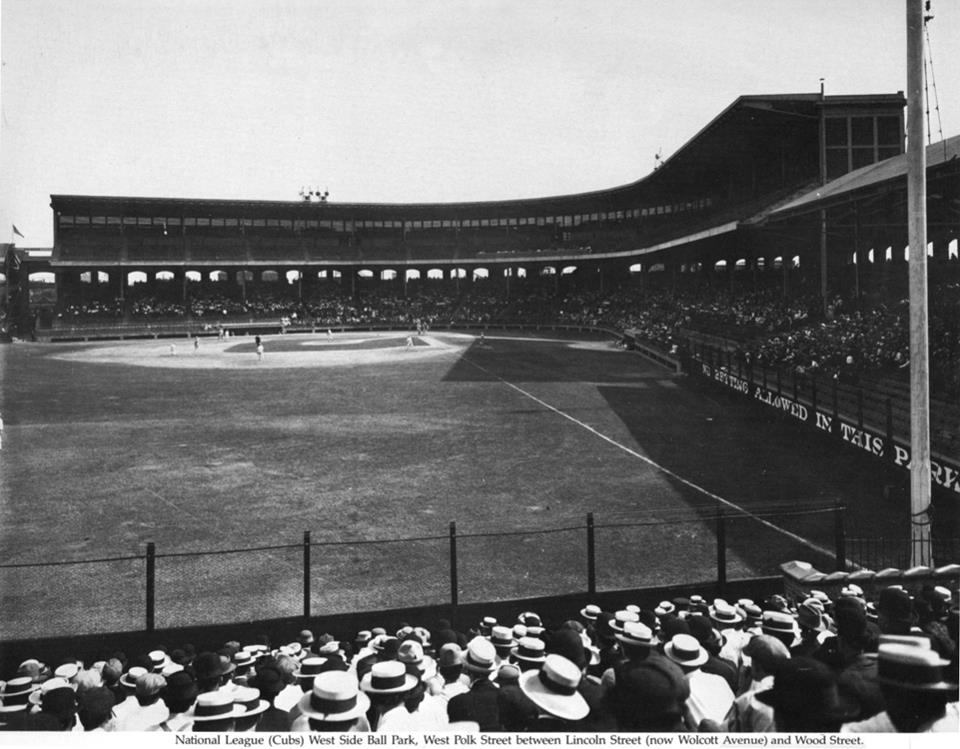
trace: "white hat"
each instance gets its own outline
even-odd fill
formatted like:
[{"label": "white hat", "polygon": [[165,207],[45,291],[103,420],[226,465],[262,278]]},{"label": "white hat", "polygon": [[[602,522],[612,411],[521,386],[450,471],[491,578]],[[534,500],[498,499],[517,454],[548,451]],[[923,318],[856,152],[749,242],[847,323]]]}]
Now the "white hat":
[{"label": "white hat", "polygon": [[199,694],[195,702],[185,714],[196,722],[200,722],[231,719],[243,716],[246,711],[245,707],[234,702],[233,690],[226,690],[222,688],[214,691]]},{"label": "white hat", "polygon": [[373,664],[371,671],[364,675],[359,687],[365,692],[379,694],[402,693],[412,690],[418,684],[418,678],[411,674],[407,673],[405,665],[398,661],[391,660]]},{"label": "white hat", "polygon": [[682,634],[676,634],[664,647],[664,655],[674,662],[682,666],[693,667],[700,666],[708,660],[708,653],[692,635]]},{"label": "white hat", "polygon": [[39,689],[30,693],[29,698],[29,702],[35,705],[39,705],[42,703],[44,696],[53,691],[60,689],[68,689],[73,690],[73,686],[65,679],[60,677],[54,677],[42,683]]},{"label": "white hat", "polygon": [[266,700],[260,699],[260,690],[252,687],[238,686],[233,691],[233,698],[234,704],[242,707],[246,711],[237,717],[245,717],[265,712],[270,707],[270,703]]},{"label": "white hat", "polygon": [[561,719],[575,721],[586,717],[589,712],[589,707],[583,696],[577,691],[582,675],[580,670],[571,660],[556,654],[550,654],[546,658],[541,669],[524,672],[520,677],[519,685],[524,694],[541,709]]},{"label": "white hat", "polygon": [[351,673],[340,671],[327,671],[316,677],[311,691],[305,694],[298,703],[300,712],[309,718],[326,722],[336,722],[353,720],[365,714],[370,704],[369,698],[359,690],[356,678]]},{"label": "white hat", "polygon": [[468,644],[464,658],[464,669],[476,673],[492,673],[496,667],[496,650],[492,643],[484,637],[479,636],[472,639]]}]

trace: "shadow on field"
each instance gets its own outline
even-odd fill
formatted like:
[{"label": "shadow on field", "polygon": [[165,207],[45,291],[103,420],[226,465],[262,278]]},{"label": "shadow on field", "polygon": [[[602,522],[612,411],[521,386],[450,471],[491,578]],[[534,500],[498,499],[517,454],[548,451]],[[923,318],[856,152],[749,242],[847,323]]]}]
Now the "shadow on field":
[{"label": "shadow on field", "polygon": [[835,568],[835,559],[788,535],[793,534],[831,552],[836,548],[837,524],[836,504],[845,506],[842,521],[847,534],[858,536],[901,535],[908,522],[908,507],[884,489],[894,479],[878,461],[829,437],[811,432],[762,406],[686,379],[680,389],[655,392],[615,387],[599,387],[599,392],[628,428],[644,455],[668,470],[762,520],[745,517],[736,509],[668,475],[668,479],[709,527],[716,528],[718,512],[734,516],[725,522],[728,567],[741,564],[753,569],[770,569],[787,560],[803,559],[828,572]]},{"label": "shadow on field", "polygon": [[[569,345],[559,344],[555,341],[514,341],[507,339],[488,340],[482,343],[478,341],[472,344],[448,371],[442,381],[449,382],[494,382],[501,379],[511,382],[577,382],[610,378],[610,369],[623,370],[624,358],[632,355],[611,346],[608,351],[596,346],[605,346],[603,341],[595,341],[588,347],[578,348],[572,340]],[[649,365],[644,363],[641,369],[649,369]]]}]

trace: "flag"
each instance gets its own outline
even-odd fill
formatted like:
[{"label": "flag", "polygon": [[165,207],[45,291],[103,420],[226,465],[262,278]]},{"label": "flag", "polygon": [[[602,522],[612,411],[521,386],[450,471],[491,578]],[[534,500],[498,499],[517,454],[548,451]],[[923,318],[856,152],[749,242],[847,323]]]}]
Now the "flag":
[{"label": "flag", "polygon": [[14,235],[19,236],[22,238],[25,238],[23,234],[19,231],[16,225],[12,225],[12,230]]}]

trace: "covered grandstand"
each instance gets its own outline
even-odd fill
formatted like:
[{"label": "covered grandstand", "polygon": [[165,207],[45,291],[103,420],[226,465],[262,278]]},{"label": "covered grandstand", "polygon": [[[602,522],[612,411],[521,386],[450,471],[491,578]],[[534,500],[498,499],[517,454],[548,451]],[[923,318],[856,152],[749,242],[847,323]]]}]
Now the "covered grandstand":
[{"label": "covered grandstand", "polygon": [[[817,94],[741,96],[652,173],[634,183],[600,191],[527,200],[441,204],[377,204],[295,201],[255,201],[51,195],[55,237],[48,269],[55,273],[56,305],[40,317],[41,327],[51,327],[66,307],[107,298],[120,301],[117,312],[129,321],[130,278],[154,285],[159,280],[183,302],[215,280],[215,291],[244,296],[250,288],[274,281],[296,281],[295,292],[300,298],[323,280],[335,279],[347,293],[358,295],[362,279],[440,278],[444,279],[509,278],[570,275],[580,285],[611,289],[638,273],[667,270],[666,276],[724,268],[781,269],[795,291],[819,273],[820,252],[816,245],[775,241],[753,229],[773,212],[822,182],[903,153],[903,94],[824,96]],[[837,247],[830,253],[830,266],[848,264],[848,253]]]}]

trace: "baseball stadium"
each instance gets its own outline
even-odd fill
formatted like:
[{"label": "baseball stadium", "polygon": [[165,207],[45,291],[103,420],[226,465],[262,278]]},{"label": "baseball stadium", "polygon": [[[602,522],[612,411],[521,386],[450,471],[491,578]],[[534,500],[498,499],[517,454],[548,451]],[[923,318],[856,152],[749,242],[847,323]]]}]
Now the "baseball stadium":
[{"label": "baseball stadium", "polygon": [[[843,597],[862,597],[867,615],[900,590],[917,608],[906,633],[955,615],[960,568],[960,136],[926,146],[930,359],[930,503],[923,565],[911,553],[907,162],[903,92],[826,95],[822,92],[739,96],[651,173],[628,184],[583,193],[487,202],[345,204],[313,188],[288,201],[51,194],[54,243],[48,254],[4,245],[0,565],[0,673],[7,679],[31,661],[70,680],[75,659],[111,664],[122,649],[121,683],[147,652],[169,680],[195,650],[227,653],[222,679],[269,651],[300,663],[360,633],[403,644],[411,632],[424,650],[455,630],[496,641],[499,656],[582,614],[583,633],[612,631],[622,644],[657,626],[672,655],[697,628],[665,623],[677,606],[771,632]],[[481,661],[485,651],[467,637],[462,652]],[[572,722],[578,710],[558,707],[553,717]]]}]

